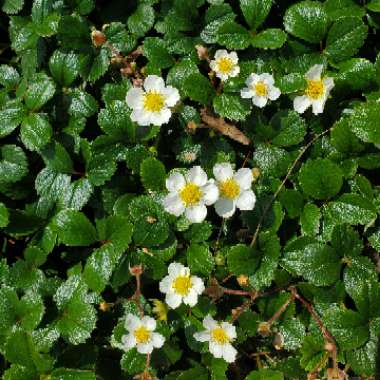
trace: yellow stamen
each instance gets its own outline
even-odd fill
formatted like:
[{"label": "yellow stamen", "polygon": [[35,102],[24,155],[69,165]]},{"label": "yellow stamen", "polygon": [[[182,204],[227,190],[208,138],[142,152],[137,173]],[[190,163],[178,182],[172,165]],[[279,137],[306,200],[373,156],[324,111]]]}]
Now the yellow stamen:
[{"label": "yellow stamen", "polygon": [[229,179],[219,184],[219,188],[221,196],[226,198],[233,199],[234,199],[239,195],[240,191],[240,187],[234,179]]},{"label": "yellow stamen", "polygon": [[223,57],[218,60],[218,67],[219,71],[223,73],[223,74],[227,74],[231,72],[234,66],[234,64],[231,59],[227,57]]},{"label": "yellow stamen", "polygon": [[307,87],[305,91],[305,94],[310,98],[316,100],[316,99],[320,99],[323,95],[325,91],[325,87],[323,81],[321,80],[307,80]]},{"label": "yellow stamen", "polygon": [[230,339],[224,329],[220,327],[216,327],[218,328],[213,329],[211,333],[212,337],[212,338],[216,343],[221,344],[225,344],[230,342]]},{"label": "yellow stamen", "polygon": [[191,206],[197,204],[200,200],[202,196],[202,193],[199,187],[199,186],[196,185],[192,183],[188,183],[180,192],[180,196],[182,200],[185,204],[187,206]]},{"label": "yellow stamen", "polygon": [[146,327],[142,325],[134,331],[134,335],[137,343],[139,344],[143,343],[147,343],[150,339],[151,333]]},{"label": "yellow stamen", "polygon": [[154,90],[151,90],[144,95],[144,109],[151,112],[157,112],[161,111],[164,106],[165,102],[165,100],[164,96],[160,93]]},{"label": "yellow stamen", "polygon": [[172,286],[174,288],[175,292],[182,296],[186,296],[189,292],[190,288],[191,290],[192,285],[191,281],[190,276],[179,276],[173,281]]},{"label": "yellow stamen", "polygon": [[267,96],[268,90],[267,86],[264,82],[260,81],[254,85],[254,87],[255,91],[258,96],[265,97]]}]

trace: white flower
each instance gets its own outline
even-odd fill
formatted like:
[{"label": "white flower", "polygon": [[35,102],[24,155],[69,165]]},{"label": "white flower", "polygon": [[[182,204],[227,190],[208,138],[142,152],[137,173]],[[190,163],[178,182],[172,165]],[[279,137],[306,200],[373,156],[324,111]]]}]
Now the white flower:
[{"label": "white flower", "polygon": [[214,59],[210,63],[211,68],[222,81],[226,81],[230,77],[235,77],[240,73],[240,68],[238,65],[238,57],[236,52],[227,53],[227,50],[217,50],[215,54]]},{"label": "white flower", "polygon": [[312,105],[312,112],[316,115],[322,113],[326,102],[331,91],[334,86],[334,82],[333,78],[329,77],[321,77],[323,65],[313,65],[305,75],[307,83],[307,87],[304,93],[304,95],[295,97],[293,105],[294,105],[294,110],[299,113],[303,113],[308,108]]},{"label": "white flower", "polygon": [[265,106],[269,100],[274,100],[278,99],[281,93],[279,89],[274,86],[274,79],[272,75],[267,73],[259,74],[252,73],[245,82],[248,87],[241,89],[241,98],[251,98],[254,105],[261,108]]},{"label": "white flower", "polygon": [[128,351],[134,347],[137,347],[137,351],[142,354],[150,354],[154,348],[159,348],[163,346],[165,339],[161,334],[154,332],[156,328],[156,321],[152,318],[148,316],[141,317],[141,319],[134,315],[130,313],[126,316],[125,327],[129,333],[128,335],[123,335],[121,339],[125,350]]},{"label": "white flower", "polygon": [[227,322],[223,322],[219,323],[213,319],[210,315],[209,315],[204,318],[203,323],[204,328],[205,327],[206,331],[199,332],[194,334],[194,338],[198,341],[203,342],[209,342],[209,350],[212,355],[217,358],[223,358],[226,362],[231,363],[235,361],[237,353],[236,349],[230,344],[237,336],[235,327],[231,324]]},{"label": "white flower", "polygon": [[206,218],[207,212],[206,205],[212,205],[218,199],[219,193],[218,189],[213,180],[208,180],[207,175],[200,166],[195,166],[187,172],[185,176],[178,172],[172,173],[166,181],[166,186],[170,193],[164,198],[163,203],[164,207],[167,212],[176,216],[180,216],[184,213],[188,220],[192,223],[200,223]]},{"label": "white flower", "polygon": [[150,75],[144,80],[143,87],[133,87],[127,92],[126,99],[127,105],[133,110],[131,114],[131,120],[142,126],[154,125],[159,126],[168,122],[171,116],[171,112],[170,107],[172,107],[178,102],[180,98],[178,90],[171,86],[165,86],[165,82],[162,78],[155,75]]},{"label": "white flower", "polygon": [[205,289],[202,279],[196,276],[191,276],[189,268],[182,265],[182,264],[173,262],[168,266],[168,275],[161,280],[159,284],[160,291],[166,295],[165,301],[170,308],[176,309],[182,302],[192,307],[196,305],[198,301],[198,297]]},{"label": "white flower", "polygon": [[251,188],[253,178],[252,171],[247,168],[241,168],[235,174],[230,163],[219,163],[214,166],[213,171],[219,190],[219,198],[215,204],[215,209],[218,215],[224,218],[232,217],[237,207],[241,210],[251,210],[255,207],[256,197]]}]

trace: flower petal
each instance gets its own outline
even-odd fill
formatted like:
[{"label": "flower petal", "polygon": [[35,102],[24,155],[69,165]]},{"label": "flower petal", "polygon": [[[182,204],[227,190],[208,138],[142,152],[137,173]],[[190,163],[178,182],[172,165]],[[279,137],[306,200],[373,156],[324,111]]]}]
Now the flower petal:
[{"label": "flower petal", "polygon": [[129,107],[133,109],[142,109],[143,107],[143,100],[144,92],[142,88],[138,87],[132,87],[127,93],[126,98],[126,102]]},{"label": "flower petal", "polygon": [[212,341],[210,341],[209,346],[209,350],[212,355],[217,358],[221,358],[223,355],[223,346]]},{"label": "flower petal", "polygon": [[171,278],[173,279],[179,276],[183,270],[185,268],[183,264],[175,262],[173,262],[169,265],[168,270],[168,272]]},{"label": "flower petal", "polygon": [[335,85],[334,82],[334,79],[331,77],[326,77],[323,79],[323,83],[325,87],[326,92],[328,92],[328,94]]},{"label": "flower petal", "polygon": [[232,340],[236,339],[237,335],[235,326],[228,322],[223,322],[222,321],[221,326],[225,331],[230,339]]},{"label": "flower petal", "polygon": [[166,188],[171,192],[177,192],[181,190],[185,185],[186,184],[184,176],[179,172],[177,171],[171,174],[166,180]]},{"label": "flower petal", "polygon": [[179,216],[185,211],[185,207],[178,193],[171,192],[163,199],[163,206],[165,210],[169,213],[178,217]]},{"label": "flower petal", "polygon": [[327,98],[324,97],[324,98],[319,99],[312,102],[312,111],[314,115],[320,114],[323,113],[324,108]]},{"label": "flower petal", "polygon": [[229,53],[229,57],[231,60],[235,65],[237,64],[239,59],[238,60],[238,56],[236,52],[234,51],[233,51]]},{"label": "flower petal", "polygon": [[207,175],[205,171],[199,166],[195,166],[188,170],[188,171],[185,176],[186,180],[188,183],[192,183],[198,186],[204,186],[207,182]]},{"label": "flower petal", "polygon": [[206,185],[202,187],[202,192],[203,196],[202,197],[202,201],[208,206],[214,204],[217,200],[219,196],[219,190],[217,186],[215,184],[213,180],[210,180]]},{"label": "flower petal", "polygon": [[196,276],[191,276],[191,279],[192,287],[198,294],[202,294],[205,289],[204,283],[202,279]]},{"label": "flower petal", "polygon": [[235,173],[234,178],[239,185],[241,189],[246,190],[246,189],[250,189],[253,181],[253,175],[251,170],[247,168],[241,168]]},{"label": "flower petal", "polygon": [[172,285],[172,280],[171,276],[165,276],[159,283],[159,288],[160,292],[164,293],[164,294],[168,293],[171,289]]},{"label": "flower petal", "polygon": [[157,112],[152,112],[150,116],[151,124],[155,125],[156,126],[160,126],[168,123],[171,117],[171,110],[168,108],[163,108],[161,111]]},{"label": "flower petal", "polygon": [[141,126],[148,126],[151,124],[150,119],[150,113],[142,109],[133,109],[133,110],[130,116],[131,120]]},{"label": "flower petal", "polygon": [[133,331],[141,325],[141,323],[140,319],[136,316],[130,313],[128,313],[126,317],[125,324],[125,328],[129,331]]},{"label": "flower petal", "polygon": [[185,213],[186,216],[188,220],[192,223],[199,223],[203,222],[207,215],[207,210],[206,206],[202,204],[197,205],[186,208]]},{"label": "flower petal", "polygon": [[272,86],[269,89],[268,94],[268,98],[273,101],[279,98],[281,94],[281,92],[279,88]]},{"label": "flower petal", "polygon": [[318,80],[322,77],[321,76],[323,69],[323,65],[321,64],[316,64],[311,67],[305,75],[306,78],[310,80]]},{"label": "flower petal", "polygon": [[197,304],[198,300],[198,296],[197,292],[193,289],[190,289],[188,294],[183,298],[183,302],[191,307],[193,307]]},{"label": "flower petal", "polygon": [[263,82],[269,86],[272,86],[274,83],[274,79],[272,75],[268,73],[262,73],[260,76],[260,78]]},{"label": "flower petal", "polygon": [[133,334],[134,333],[129,333],[131,334],[124,335],[122,336],[121,341],[123,345],[125,350],[127,351],[136,346],[136,340]]},{"label": "flower petal", "polygon": [[180,100],[180,96],[179,91],[175,88],[171,86],[167,86],[162,92],[166,99],[165,98],[165,103],[168,107],[172,107],[176,105],[176,103]]},{"label": "flower petal", "polygon": [[228,75],[230,76],[228,77],[236,77],[240,72],[240,67],[236,65],[237,66],[234,66]]},{"label": "flower petal", "polygon": [[142,323],[148,330],[153,331],[156,329],[156,322],[153,318],[148,316],[144,316],[141,321]]},{"label": "flower petal", "polygon": [[146,91],[156,90],[157,91],[162,92],[162,89],[163,91],[165,87],[165,83],[163,79],[163,78],[160,77],[156,75],[148,75],[144,81],[144,84],[143,84]]},{"label": "flower petal", "polygon": [[227,162],[223,163],[218,163],[214,165],[213,169],[213,173],[216,180],[220,182],[223,182],[233,177],[233,170],[231,164]]},{"label": "flower petal", "polygon": [[177,294],[173,292],[169,292],[171,293],[167,293],[165,300],[165,301],[170,308],[175,309],[180,306],[180,305],[182,302],[182,297]]},{"label": "flower petal", "polygon": [[243,211],[253,210],[254,207],[256,202],[256,197],[253,191],[251,190],[246,190],[242,192],[238,198],[236,203],[236,207]]},{"label": "flower petal", "polygon": [[161,348],[163,345],[165,341],[165,340],[164,336],[158,333],[154,332],[153,334],[152,332],[152,337],[151,339],[153,347],[157,348]]},{"label": "flower petal", "polygon": [[234,200],[229,199],[225,198],[220,198],[214,205],[216,213],[220,216],[224,218],[228,218],[232,216],[234,214],[236,207]]},{"label": "flower petal", "polygon": [[215,59],[217,60],[223,57],[228,57],[228,53],[227,50],[223,49],[218,49],[220,50],[217,50],[214,56]]},{"label": "flower petal", "polygon": [[267,97],[263,96],[254,96],[252,99],[252,103],[256,106],[260,108],[262,108],[266,105],[268,101]]},{"label": "flower petal", "polygon": [[258,82],[260,80],[260,76],[258,74],[254,73],[250,74],[245,83],[246,83],[247,86],[250,87],[254,84]]},{"label": "flower petal", "polygon": [[311,105],[311,102],[308,96],[304,95],[300,96],[297,96],[294,98],[293,105],[295,111],[299,113],[304,113],[307,108]]},{"label": "flower petal", "polygon": [[247,88],[243,88],[240,92],[241,97],[245,99],[252,98],[254,95],[254,93],[250,88],[246,87]]},{"label": "flower petal", "polygon": [[150,354],[153,350],[153,346],[152,342],[147,342],[149,343],[141,343],[137,345],[137,351],[142,354]]},{"label": "flower petal", "polygon": [[209,314],[203,319],[203,326],[208,330],[212,330],[216,327],[218,326],[217,320],[216,322]]},{"label": "flower petal", "polygon": [[222,354],[223,359],[227,362],[230,363],[234,362],[236,359],[237,354],[237,350],[230,344],[225,344],[222,349],[223,353]]},{"label": "flower petal", "polygon": [[194,339],[200,342],[205,342],[210,340],[210,335],[209,331],[203,331],[201,332],[197,332],[193,335]]}]

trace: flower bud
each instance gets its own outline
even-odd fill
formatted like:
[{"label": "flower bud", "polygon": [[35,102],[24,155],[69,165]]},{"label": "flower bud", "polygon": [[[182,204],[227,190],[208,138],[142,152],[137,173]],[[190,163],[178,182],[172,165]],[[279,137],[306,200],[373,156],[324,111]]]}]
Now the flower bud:
[{"label": "flower bud", "polygon": [[96,30],[93,30],[91,33],[91,37],[93,45],[96,47],[100,47],[106,43],[107,39],[105,35],[105,34],[100,31]]},{"label": "flower bud", "polygon": [[258,327],[257,331],[260,335],[264,337],[268,337],[271,333],[271,327],[269,323],[267,322],[261,322]]}]

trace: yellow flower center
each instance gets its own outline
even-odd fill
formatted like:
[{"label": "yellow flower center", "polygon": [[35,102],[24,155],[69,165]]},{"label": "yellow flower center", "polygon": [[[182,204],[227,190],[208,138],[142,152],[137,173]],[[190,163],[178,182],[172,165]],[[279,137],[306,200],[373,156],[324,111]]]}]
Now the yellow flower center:
[{"label": "yellow flower center", "polygon": [[172,286],[174,288],[175,292],[182,296],[186,296],[189,292],[190,288],[191,290],[192,285],[191,281],[190,276],[179,276],[173,281]]},{"label": "yellow flower center", "polygon": [[325,89],[325,88],[324,84],[322,80],[307,80],[307,87],[305,92],[308,97],[315,100],[319,99],[323,96]]},{"label": "yellow flower center", "polygon": [[138,344],[145,343],[147,343],[150,339],[151,333],[146,327],[142,325],[134,331],[134,336]]},{"label": "yellow flower center", "polygon": [[254,89],[257,95],[263,97],[267,96],[268,91],[267,86],[264,82],[260,81],[254,85]]},{"label": "yellow flower center", "polygon": [[212,337],[213,340],[217,343],[222,345],[230,342],[230,339],[224,329],[220,327],[216,327],[218,328],[213,329],[211,333]]},{"label": "yellow flower center", "polygon": [[218,65],[219,71],[223,73],[223,74],[227,74],[231,72],[234,66],[234,64],[231,59],[227,57],[223,57],[218,60]]},{"label": "yellow flower center", "polygon": [[227,198],[234,199],[239,195],[240,191],[240,187],[234,179],[229,179],[219,184],[219,188],[221,196]]},{"label": "yellow flower center", "polygon": [[161,111],[164,106],[165,102],[165,100],[164,96],[160,93],[154,90],[151,90],[144,95],[144,106],[145,110],[152,112],[157,112]]},{"label": "yellow flower center", "polygon": [[200,200],[202,196],[202,193],[199,187],[199,186],[196,185],[192,183],[188,183],[180,192],[180,196],[182,200],[185,204],[187,206],[189,206],[197,204]]}]

